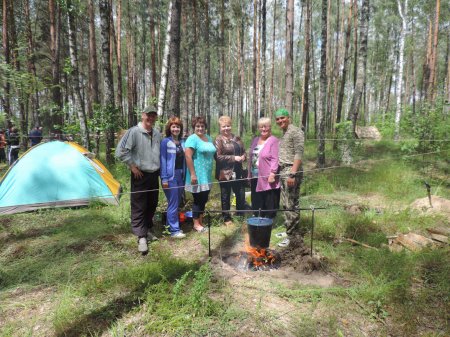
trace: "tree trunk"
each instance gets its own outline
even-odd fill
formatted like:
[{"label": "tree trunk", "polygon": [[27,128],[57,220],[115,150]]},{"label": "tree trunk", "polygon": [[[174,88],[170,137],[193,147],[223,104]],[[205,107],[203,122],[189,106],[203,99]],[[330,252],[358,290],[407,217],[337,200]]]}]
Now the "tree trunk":
[{"label": "tree trunk", "polygon": [[309,113],[309,83],[310,75],[311,53],[311,17],[312,13],[311,8],[311,0],[306,0],[306,16],[304,32],[305,46],[304,76],[302,98],[302,106],[301,110],[302,116],[302,120],[301,124],[303,129],[307,130],[308,117]]},{"label": "tree trunk", "polygon": [[157,83],[156,60],[156,50],[155,27],[155,22],[154,18],[155,14],[153,0],[149,0],[149,7],[150,15],[149,22],[150,36],[151,42],[150,40],[151,52],[150,50],[151,56],[151,88],[150,90],[152,98],[156,98]]},{"label": "tree trunk", "polygon": [[[33,77],[35,81],[37,78],[34,50],[34,44],[32,32],[31,28],[30,11],[30,4],[29,0],[26,0],[25,3],[24,10],[26,25],[27,49],[27,53],[28,71]],[[39,113],[40,107],[38,89],[39,88],[33,87],[34,92],[31,96],[32,104],[31,103],[32,115],[32,126],[40,125],[40,118]]]},{"label": "tree trunk", "polygon": [[285,73],[286,92],[285,101],[285,105],[290,114],[294,113],[293,112],[293,50],[293,42],[294,20],[294,0],[287,0],[286,9],[286,50]]},{"label": "tree trunk", "polygon": [[66,4],[67,6],[67,17],[69,40],[70,59],[71,63],[72,70],[71,75],[77,100],[78,100],[78,107],[75,103],[74,108],[76,109],[79,121],[81,135],[82,141],[84,147],[89,150],[90,148],[89,130],[88,128],[86,116],[85,104],[81,89],[80,82],[80,77],[78,65],[78,56],[76,34],[75,27],[76,27],[74,15],[75,8],[71,0],[67,0]]},{"label": "tree trunk", "polygon": [[208,128],[207,133],[210,134],[211,124],[210,98],[211,93],[210,80],[211,75],[210,74],[210,27],[209,4],[209,0],[205,0],[205,34],[204,38],[205,42],[205,90],[206,95],[205,100],[205,108],[204,113],[206,117]]},{"label": "tree trunk", "polygon": [[429,68],[430,70],[429,82],[429,86],[427,96],[428,101],[433,105],[435,101],[436,95],[436,76],[437,58],[438,50],[437,52],[438,44],[439,25],[440,9],[440,0],[436,0],[436,6],[434,26],[432,51]]},{"label": "tree trunk", "polygon": [[274,107],[273,102],[274,84],[275,52],[275,41],[276,23],[276,19],[277,11],[276,13],[277,5],[277,0],[274,0],[273,21],[272,42],[271,66],[271,78],[269,96],[269,100],[268,104],[269,114],[270,119],[272,120],[273,110]]},{"label": "tree trunk", "polygon": [[114,122],[116,122],[116,114],[114,92],[114,87],[112,70],[110,62],[110,47],[111,43],[110,38],[110,22],[111,10],[108,0],[99,0],[99,10],[101,21],[101,32],[102,42],[101,46],[102,54],[102,64],[104,81],[105,111],[107,121],[106,132],[106,160],[108,164],[112,164],[114,161],[112,150],[114,147],[114,133],[115,131]]},{"label": "tree trunk", "polygon": [[225,7],[224,0],[220,0],[220,26],[219,45],[220,43],[219,52],[220,61],[219,72],[219,87],[218,96],[219,112],[219,116],[224,115],[224,106],[225,106],[224,102],[225,80]]},{"label": "tree trunk", "polygon": [[320,77],[319,105],[318,112],[318,142],[318,151],[317,166],[321,168],[325,167],[325,115],[327,107],[327,95],[326,91],[327,85],[327,28],[327,20],[328,22],[327,14],[328,0],[322,0],[322,16],[321,25],[322,29],[321,38],[321,54]]},{"label": "tree trunk", "polygon": [[238,54],[239,64],[239,99],[238,108],[239,106],[238,113],[238,135],[242,138],[244,131],[244,103],[243,99],[244,95],[244,83],[245,79],[244,64],[244,56],[245,22],[243,17],[241,17],[240,27],[238,31],[238,40],[239,50]]},{"label": "tree trunk", "polygon": [[180,29],[181,7],[181,0],[174,0],[172,11],[171,25],[170,36],[170,44],[169,48],[170,56],[170,70],[169,74],[170,90],[170,97],[169,114],[180,117],[180,96],[179,73],[180,45]]},{"label": "tree trunk", "polygon": [[342,75],[340,83],[340,88],[338,98],[336,117],[336,123],[340,123],[341,120],[343,101],[345,91],[345,87],[347,76],[347,68],[349,55],[350,43],[351,27],[352,9],[351,5],[349,9],[348,19],[345,37],[345,46],[343,64],[342,71]]},{"label": "tree trunk", "polygon": [[[9,32],[8,17],[9,17],[8,12],[8,0],[2,0],[2,39],[4,55],[4,60],[6,64],[10,64],[10,48],[9,37],[8,30]],[[7,124],[8,129],[11,125],[11,115],[10,92],[11,89],[9,81],[4,81],[4,94],[2,97],[2,105],[5,112],[6,118]]]},{"label": "tree trunk", "polygon": [[93,0],[89,0],[88,6],[89,18],[89,77],[88,100],[88,114],[92,119],[93,115],[93,111],[94,107],[100,105],[99,86],[99,76],[97,56],[96,43],[95,20],[95,12],[94,7]]},{"label": "tree trunk", "polygon": [[173,1],[177,0],[170,0],[169,5],[167,19],[167,24],[165,44],[160,77],[160,83],[158,99],[158,116],[163,116],[163,110],[165,101],[167,81],[168,77],[169,59],[170,32],[171,30],[171,19],[172,15]]},{"label": "tree trunk", "polygon": [[397,0],[399,14],[402,20],[402,26],[400,34],[399,49],[399,60],[397,80],[396,114],[395,115],[395,127],[394,138],[397,142],[399,140],[400,132],[400,125],[402,109],[402,93],[403,85],[404,51],[405,39],[407,28],[407,24],[406,17],[408,9],[408,0],[405,0],[403,10],[400,0]]},{"label": "tree trunk", "polygon": [[137,107],[136,93],[137,91],[137,75],[136,68],[135,47],[136,49],[135,39],[133,33],[130,3],[128,1],[127,6],[126,36],[127,64],[127,109],[127,119],[129,127],[136,124],[137,120],[135,110]]},{"label": "tree trunk", "polygon": [[259,62],[258,37],[258,33],[257,35],[258,29],[257,21],[258,13],[258,0],[254,0],[253,3],[254,16],[253,17],[253,112],[251,116],[251,126],[252,134],[256,134],[257,124],[257,119],[259,115],[258,103],[259,89],[258,66]]},{"label": "tree trunk", "polygon": [[193,24],[194,36],[192,49],[191,54],[192,52],[192,62],[193,60],[192,71],[192,108],[191,112],[192,116],[196,116],[197,110],[197,81],[197,52],[198,30],[198,25],[197,4],[197,0],[192,0],[193,12]]},{"label": "tree trunk", "polygon": [[[25,109],[25,104],[28,100],[28,96],[25,91],[22,84],[18,83],[16,86],[16,97],[18,102],[19,108],[19,119],[21,134],[22,135],[21,140],[22,147],[27,148],[28,144],[27,140],[28,130],[28,115]],[[19,54],[19,47],[15,23],[14,6],[14,1],[9,2],[8,15],[10,17],[9,26],[10,31],[9,32],[10,46],[12,53],[12,64],[16,72],[19,74],[21,73],[21,66]]]},{"label": "tree trunk", "polygon": [[265,109],[266,107],[266,16],[267,12],[266,5],[267,0],[262,0],[262,8],[261,12],[262,20],[262,34],[261,38],[262,42],[261,54],[262,60],[261,83],[262,88],[261,89],[261,97],[260,112],[259,117],[263,117],[267,114]]},{"label": "tree trunk", "polygon": [[[117,106],[120,116],[124,117],[123,104],[123,89],[122,68],[121,45],[121,35],[122,37],[121,23],[122,11],[121,0],[117,0],[117,31],[115,32],[113,21],[113,19],[111,16],[111,26],[112,34],[111,34],[114,39],[115,43],[115,51],[117,66],[117,95],[116,100]],[[132,118],[132,123],[128,125],[130,127],[135,124]],[[113,66],[111,62],[111,70]],[[111,59],[113,54],[111,53]]]},{"label": "tree trunk", "polygon": [[181,30],[184,34],[181,40],[182,53],[183,59],[183,70],[184,96],[184,109],[181,110],[181,118],[183,125],[183,131],[185,133],[180,136],[184,137],[187,135],[189,122],[189,113],[190,89],[189,91],[190,83],[190,67],[189,69],[190,61],[191,43],[193,39],[187,27],[187,16],[190,12],[190,3],[184,1],[182,5],[181,18]]},{"label": "tree trunk", "polygon": [[368,30],[369,10],[369,0],[363,0],[361,10],[360,30],[360,34],[359,38],[360,42],[358,57],[357,80],[349,111],[348,120],[352,120],[352,126],[353,132],[356,137],[355,129],[356,131],[356,124],[361,104],[361,99],[365,84],[366,78],[367,49]]},{"label": "tree trunk", "polygon": [[63,122],[63,114],[62,116],[63,105],[60,81],[60,62],[59,58],[60,50],[59,34],[60,30],[59,19],[58,21],[60,8],[55,0],[49,0],[50,38],[50,52],[52,80],[52,101],[53,103],[51,115],[51,128],[53,129],[56,124],[62,126]]}]

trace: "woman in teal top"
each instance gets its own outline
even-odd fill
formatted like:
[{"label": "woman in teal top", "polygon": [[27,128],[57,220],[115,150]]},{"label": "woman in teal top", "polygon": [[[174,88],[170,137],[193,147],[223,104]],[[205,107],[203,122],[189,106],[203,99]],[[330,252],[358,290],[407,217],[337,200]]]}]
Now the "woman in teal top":
[{"label": "woman in teal top", "polygon": [[206,130],[207,126],[205,118],[202,116],[193,117],[191,124],[195,133],[188,137],[185,144],[185,152],[186,164],[188,169],[186,175],[185,190],[191,192],[194,200],[192,209],[193,213],[194,229],[198,232],[203,232],[207,230],[203,225],[203,214],[212,184],[211,176],[212,172],[214,156],[216,149],[210,136],[206,135]]}]

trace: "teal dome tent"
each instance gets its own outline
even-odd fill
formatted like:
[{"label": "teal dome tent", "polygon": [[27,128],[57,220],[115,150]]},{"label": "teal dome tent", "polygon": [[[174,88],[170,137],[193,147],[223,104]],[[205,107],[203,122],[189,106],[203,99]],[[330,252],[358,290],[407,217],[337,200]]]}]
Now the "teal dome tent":
[{"label": "teal dome tent", "polygon": [[25,152],[8,171],[0,182],[0,214],[11,214],[43,208],[56,207],[64,207],[88,205],[93,199],[112,204],[118,204],[120,189],[120,185],[101,162],[92,158],[92,153],[75,143],[71,142],[52,141],[47,143],[42,143]]}]

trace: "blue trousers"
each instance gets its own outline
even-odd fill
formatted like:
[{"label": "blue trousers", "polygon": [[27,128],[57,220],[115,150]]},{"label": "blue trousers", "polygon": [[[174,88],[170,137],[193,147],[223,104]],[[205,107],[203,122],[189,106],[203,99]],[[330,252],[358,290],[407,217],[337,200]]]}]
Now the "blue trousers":
[{"label": "blue trousers", "polygon": [[184,183],[182,176],[183,170],[179,169],[175,170],[175,174],[174,179],[168,182],[169,188],[164,190],[167,200],[168,204],[167,211],[167,221],[166,223],[169,228],[170,233],[174,234],[180,231],[178,210],[180,201],[182,200],[183,188]]}]

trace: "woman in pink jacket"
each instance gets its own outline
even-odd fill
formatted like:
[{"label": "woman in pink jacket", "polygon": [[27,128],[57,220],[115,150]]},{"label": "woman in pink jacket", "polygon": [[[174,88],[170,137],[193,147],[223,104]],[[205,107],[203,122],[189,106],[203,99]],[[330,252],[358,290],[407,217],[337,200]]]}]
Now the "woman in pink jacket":
[{"label": "woman in pink jacket", "polygon": [[248,177],[251,182],[251,193],[252,209],[256,211],[254,215],[258,215],[261,208],[261,217],[275,218],[277,211],[263,211],[278,209],[279,205],[279,195],[280,183],[278,174],[279,164],[278,158],[279,148],[279,140],[271,134],[271,122],[269,118],[260,118],[258,121],[258,128],[260,132],[260,136],[253,139],[250,149],[248,159]]}]

